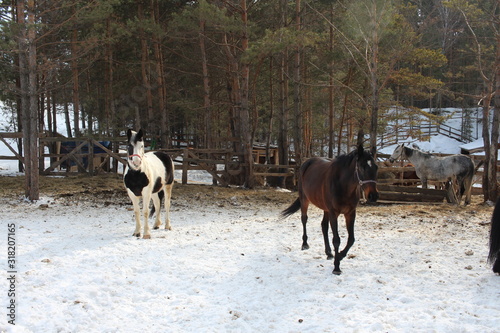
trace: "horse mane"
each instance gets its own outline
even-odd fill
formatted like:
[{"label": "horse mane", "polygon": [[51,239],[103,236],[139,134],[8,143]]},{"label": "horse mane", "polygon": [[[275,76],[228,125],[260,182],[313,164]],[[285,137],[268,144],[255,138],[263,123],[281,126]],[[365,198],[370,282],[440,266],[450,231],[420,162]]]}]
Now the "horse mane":
[{"label": "horse mane", "polygon": [[343,154],[336,157],[334,161],[333,161],[336,166],[341,167],[348,167],[357,156],[357,150],[355,150],[347,154]]},{"label": "horse mane", "polygon": [[405,154],[407,157],[411,157],[412,156],[414,152],[418,152],[420,154],[425,158],[431,158],[436,156],[432,154],[427,152],[422,151],[416,148],[404,147],[402,148],[405,150]]}]

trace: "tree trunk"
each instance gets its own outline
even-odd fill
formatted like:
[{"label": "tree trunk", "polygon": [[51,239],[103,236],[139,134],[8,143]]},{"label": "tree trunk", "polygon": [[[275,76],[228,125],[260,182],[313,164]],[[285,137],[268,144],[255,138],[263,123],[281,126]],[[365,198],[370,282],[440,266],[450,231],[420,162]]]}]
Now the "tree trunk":
[{"label": "tree trunk", "polygon": [[[335,110],[334,103],[334,85],[335,65],[333,60],[329,63],[330,70],[329,77],[328,100],[328,158],[333,158],[334,144],[334,114]],[[330,25],[329,30],[329,50],[331,54],[333,54],[334,40],[334,33],[333,26]],[[334,10],[334,6],[332,3],[331,8],[331,19],[333,23]]]},{"label": "tree trunk", "polygon": [[[279,92],[280,94],[279,99],[280,103],[279,108],[279,122],[278,143],[279,165],[289,165],[289,157],[288,124],[289,119],[288,96],[289,90],[288,83],[287,68],[288,50],[286,49],[282,51],[280,57],[279,80]],[[287,0],[280,0],[281,26],[285,28],[287,21]],[[283,177],[282,183],[278,185],[285,188],[285,179]]]},{"label": "tree trunk", "polygon": [[[281,55],[279,75],[280,77],[280,113],[279,122],[278,145],[278,150],[280,162],[278,163],[281,165],[289,165],[289,159],[288,122],[289,118],[288,97],[289,88],[288,85],[288,78],[286,74],[287,70],[287,64],[288,54],[287,50],[284,50]],[[283,176],[282,183],[278,185],[285,189],[285,180]],[[286,170],[280,170],[284,172]]]},{"label": "tree trunk", "polygon": [[199,39],[201,55],[202,70],[203,80],[203,107],[205,111],[205,117],[204,121],[205,127],[205,148],[213,148],[212,129],[212,112],[210,96],[210,85],[208,69],[208,61],[206,53],[205,36],[205,21],[201,19],[199,23],[200,29],[200,34]]},{"label": "tree trunk", "polygon": [[[303,147],[302,136],[303,124],[301,102],[300,79],[301,81],[300,72],[301,56],[300,51],[300,47],[295,48],[294,63],[294,70],[293,74],[294,82],[293,88],[294,108],[294,121],[293,132],[294,140],[295,158],[298,165],[302,164],[303,154]],[[297,31],[300,31],[300,16],[301,0],[296,0],[295,21]]]},{"label": "tree trunk", "polygon": [[497,33],[496,39],[497,43],[496,47],[495,72],[495,87],[493,119],[492,124],[490,153],[489,162],[490,168],[488,171],[489,184],[491,184],[489,191],[489,199],[495,203],[499,195],[498,191],[497,174],[498,150],[500,119],[500,33]]},{"label": "tree trunk", "polygon": [[[159,138],[163,148],[171,148],[171,143],[168,124],[169,116],[167,105],[167,90],[165,84],[163,54],[161,46],[161,41],[159,36],[155,35],[153,37],[156,72],[156,81],[158,97],[158,106],[160,114],[160,124],[159,128],[160,134]],[[151,5],[152,9],[151,14],[152,20],[155,24],[160,25],[159,12],[159,5],[158,0],[152,0]]]},{"label": "tree trunk", "polygon": [[[245,185],[250,188],[254,188],[253,169],[253,163],[252,150],[253,148],[250,124],[249,99],[249,82],[250,66],[246,61],[241,64],[241,106],[240,110],[241,114],[240,116],[241,128],[241,139],[244,156],[243,162],[245,166]],[[241,13],[241,17],[243,25],[243,35],[241,38],[241,47],[242,53],[247,52],[249,40],[248,33],[248,12],[246,2],[246,0],[241,0],[240,3],[242,12]]]},{"label": "tree trunk", "polygon": [[270,155],[271,136],[272,134],[274,118],[274,95],[273,91],[274,87],[273,80],[273,57],[269,57],[269,93],[270,103],[269,118],[267,131],[266,136],[266,164],[271,164]]},{"label": "tree trunk", "polygon": [[[18,22],[20,26],[19,47],[20,83],[22,98],[22,115],[24,146],[25,186],[25,196],[32,201],[39,199],[38,147],[38,115],[36,51],[34,22],[35,24],[34,0],[29,0],[26,7],[23,0],[17,1],[18,17]],[[25,9],[27,10],[27,14],[28,20],[27,25],[24,17]]]},{"label": "tree trunk", "polygon": [[79,92],[79,72],[77,58],[78,60],[78,45],[77,47],[78,39],[78,33],[75,27],[72,32],[72,38],[71,47],[72,55],[71,66],[72,70],[73,92],[72,96],[73,100],[73,107],[74,117],[73,121],[74,129],[74,134],[76,137],[80,136],[80,128],[79,121],[80,113],[79,99],[80,101]]},{"label": "tree trunk", "polygon": [[[377,151],[377,133],[379,106],[379,93],[378,70],[378,47],[379,39],[377,27],[377,17],[378,16],[374,15],[373,20],[372,43],[372,50],[370,64],[370,75],[372,94],[372,105],[370,121],[370,149],[371,153],[375,156]],[[377,14],[377,8],[374,8],[374,13]],[[374,7],[376,4],[374,1]]]},{"label": "tree trunk", "polygon": [[[139,32],[141,45],[141,74],[143,83],[146,93],[147,110],[146,117],[147,123],[140,124],[151,135],[158,132],[155,124],[158,123],[154,121],[153,104],[153,100],[152,96],[150,80],[149,75],[150,74],[149,65],[148,46],[144,30],[141,28],[139,28]],[[141,0],[137,0],[138,8],[138,18],[140,22],[144,20],[144,13],[143,5]]]}]

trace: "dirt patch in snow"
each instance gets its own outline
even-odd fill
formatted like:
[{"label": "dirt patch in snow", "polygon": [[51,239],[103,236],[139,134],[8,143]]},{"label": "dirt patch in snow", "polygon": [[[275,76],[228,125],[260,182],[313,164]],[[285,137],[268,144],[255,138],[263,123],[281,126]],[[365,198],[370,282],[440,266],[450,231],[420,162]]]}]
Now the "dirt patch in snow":
[{"label": "dirt patch in snow", "polygon": [[[274,207],[279,211],[284,209],[296,199],[298,193],[267,187],[262,187],[250,190],[239,187],[227,187],[193,184],[183,185],[175,183],[172,200],[173,208],[187,208],[192,202],[198,205],[213,206],[220,209],[235,207],[256,207],[263,206]],[[99,205],[131,205],[120,175],[108,174],[94,177],[84,176],[52,177],[40,176],[40,196],[73,201],[83,201]],[[359,205],[359,211],[377,215],[393,214],[396,212],[403,218],[430,219],[446,216],[455,216],[460,217],[473,216],[488,220],[492,212],[492,207],[485,204],[482,196],[473,196],[471,204],[467,206],[458,206],[445,203],[438,204],[420,203],[395,204],[385,203],[378,203],[374,205]],[[0,176],[0,198],[9,199],[18,199],[24,196],[24,176],[12,177]]]}]

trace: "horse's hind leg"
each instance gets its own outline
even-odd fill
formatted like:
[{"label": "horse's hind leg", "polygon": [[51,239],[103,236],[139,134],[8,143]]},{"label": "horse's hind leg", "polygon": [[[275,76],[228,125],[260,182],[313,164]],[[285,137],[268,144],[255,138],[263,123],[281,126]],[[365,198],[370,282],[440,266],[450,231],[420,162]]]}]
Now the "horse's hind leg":
[{"label": "horse's hind leg", "polygon": [[305,250],[309,249],[309,246],[307,242],[308,239],[306,227],[308,219],[307,211],[308,209],[309,202],[305,200],[301,200],[302,205],[301,206],[301,220],[303,228],[303,234],[302,239],[303,241],[301,249]]},{"label": "horse's hind leg", "polygon": [[157,194],[153,194],[152,199],[153,197],[153,202],[155,210],[155,222],[153,226],[153,229],[159,229],[159,227],[161,224],[161,200],[158,194],[156,193]]},{"label": "horse's hind leg", "polygon": [[325,251],[328,260],[332,260],[334,257],[330,246],[330,242],[328,236],[329,220],[329,216],[327,211],[324,211],[324,214],[323,219],[321,223],[322,230],[324,241],[325,247]]},{"label": "horse's hind leg", "polygon": [[167,184],[165,187],[165,212],[166,216],[165,223],[165,229],[170,230],[171,230],[170,219],[170,213],[171,197],[173,185],[173,183],[171,184]]},{"label": "horse's hind leg", "polygon": [[146,239],[150,239],[151,237],[148,219],[149,217],[149,206],[151,198],[151,194],[147,194],[143,196],[143,208],[144,222],[145,220],[144,227],[144,233],[143,238]]}]

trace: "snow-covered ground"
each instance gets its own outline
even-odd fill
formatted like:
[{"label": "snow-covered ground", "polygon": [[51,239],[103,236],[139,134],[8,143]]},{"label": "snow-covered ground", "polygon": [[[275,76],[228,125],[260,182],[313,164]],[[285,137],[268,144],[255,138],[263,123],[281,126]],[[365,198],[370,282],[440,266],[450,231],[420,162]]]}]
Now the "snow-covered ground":
[{"label": "snow-covered ground", "polygon": [[[300,251],[302,229],[299,213],[281,221],[279,214],[287,205],[273,201],[271,194],[267,203],[261,204],[254,196],[266,197],[273,189],[231,198],[230,202],[219,202],[214,195],[196,193],[201,188],[190,184],[193,194],[177,198],[175,185],[172,209],[172,231],[154,230],[150,241],[131,237],[134,228],[133,211],[121,203],[45,196],[36,203],[10,198],[0,198],[1,269],[5,272],[0,279],[1,303],[0,332],[7,332],[500,332],[500,277],[493,274],[487,262],[489,222],[492,210],[476,201],[466,208],[447,205],[416,205],[360,206],[356,223],[356,242],[341,265],[343,275],[332,275],[333,263],[325,258],[320,226],[322,212],[314,208],[310,209],[308,229],[310,250]],[[16,326],[8,324],[9,286],[7,260],[7,234],[9,225],[15,225],[16,253]],[[15,163],[0,161],[0,175],[15,175]],[[432,143],[419,145],[426,150],[453,146],[437,139]],[[345,245],[345,228],[341,222],[341,234]],[[195,180],[211,182],[205,175]],[[4,145],[0,143],[0,155],[5,155]],[[290,203],[295,199],[296,193],[289,193]]]},{"label": "snow-covered ground", "polygon": [[[123,205],[46,198],[35,204],[17,200],[0,200],[2,215],[1,226],[5,233],[9,224],[16,224],[17,265],[16,286],[16,327],[6,324],[7,284],[5,272],[0,284],[3,312],[0,331],[17,332],[497,332],[500,325],[500,277],[493,274],[485,261],[491,208],[477,205],[464,208],[446,205],[432,206],[423,205],[359,207],[356,225],[356,242],[341,266],[343,275],[332,275],[332,261],[326,261],[319,224],[323,213],[316,209],[310,209],[309,237],[311,250],[300,251],[302,229],[298,213],[284,220],[278,218],[279,211],[287,207],[273,202],[263,205],[252,204],[252,197],[232,200],[230,204],[212,201],[209,195],[196,196],[194,192],[191,200],[173,200],[172,231],[154,230],[150,241],[131,237],[134,228],[133,213]],[[1,248],[6,250],[6,237],[1,237]],[[341,233],[345,245],[345,230],[342,226]],[[290,203],[296,194],[290,193]]]}]

